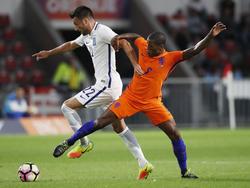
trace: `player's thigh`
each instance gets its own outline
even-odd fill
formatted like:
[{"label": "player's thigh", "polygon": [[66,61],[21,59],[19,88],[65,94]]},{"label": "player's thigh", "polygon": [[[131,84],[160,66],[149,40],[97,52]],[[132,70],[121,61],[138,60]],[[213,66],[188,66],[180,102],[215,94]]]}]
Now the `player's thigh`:
[{"label": "player's thigh", "polygon": [[162,123],[170,120],[174,118],[173,117],[171,113],[168,110],[162,103],[157,101],[158,102],[153,102],[147,105],[149,106],[145,109],[143,111],[147,117],[148,117],[152,124],[156,126]]},{"label": "player's thigh", "polygon": [[111,103],[112,103],[113,99],[107,87],[101,87],[91,86],[86,88],[74,96],[85,108],[94,108],[103,106],[108,105]]},{"label": "player's thigh", "polygon": [[119,99],[120,95],[121,97],[122,91],[122,85],[118,85],[118,86],[112,88],[108,88],[107,91],[110,96],[110,103],[105,104],[107,105],[102,105],[102,110],[104,110],[104,111],[109,108],[112,103],[118,99]]},{"label": "player's thigh", "polygon": [[124,95],[122,95],[119,99],[113,102],[109,108],[117,117],[120,120],[125,118],[131,116],[139,111],[139,109],[134,103],[133,105],[133,101]]},{"label": "player's thigh", "polygon": [[95,125],[99,128],[102,128],[116,121],[117,120],[118,120],[116,116],[111,110],[107,109],[106,109],[97,120],[97,125]]},{"label": "player's thigh", "polygon": [[84,106],[76,99],[77,98],[72,97],[63,102],[63,104],[72,109],[78,109]]}]

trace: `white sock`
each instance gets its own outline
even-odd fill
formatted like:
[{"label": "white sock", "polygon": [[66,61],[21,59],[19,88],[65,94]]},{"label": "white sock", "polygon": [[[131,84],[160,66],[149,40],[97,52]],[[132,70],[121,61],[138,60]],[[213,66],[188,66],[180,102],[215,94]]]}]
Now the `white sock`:
[{"label": "white sock", "polygon": [[[75,132],[81,127],[82,123],[80,118],[77,112],[74,110],[70,108],[64,104],[63,104],[61,108],[61,110],[64,115],[64,116],[68,121],[70,125],[74,132]],[[80,139],[81,145],[86,146],[89,144],[89,140],[87,136],[84,137]]]},{"label": "white sock", "polygon": [[141,149],[139,144],[138,144],[137,140],[134,135],[127,126],[119,135],[122,139],[125,144],[134,157],[137,159],[139,167],[142,168],[148,163],[148,162],[144,156],[144,155]]}]

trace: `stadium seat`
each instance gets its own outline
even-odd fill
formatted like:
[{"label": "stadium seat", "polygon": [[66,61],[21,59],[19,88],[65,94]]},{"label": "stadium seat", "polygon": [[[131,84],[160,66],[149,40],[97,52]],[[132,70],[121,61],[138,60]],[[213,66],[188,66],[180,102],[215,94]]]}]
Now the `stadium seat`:
[{"label": "stadium seat", "polygon": [[17,63],[14,57],[10,55],[6,57],[4,62],[5,68],[9,71],[14,71],[16,68],[17,67]]},{"label": "stadium seat", "polygon": [[23,42],[19,41],[16,41],[12,47],[12,52],[17,55],[21,55],[25,50],[25,48]]},{"label": "stadium seat", "polygon": [[156,17],[159,23],[161,23],[164,27],[167,26],[168,22],[168,18],[166,14],[158,14]]},{"label": "stadium seat", "polygon": [[22,60],[21,59],[21,64],[20,64],[22,69],[28,70],[29,68],[29,70],[33,67],[34,63],[31,56],[24,56]]},{"label": "stadium seat", "polygon": [[4,42],[2,41],[0,41],[0,55],[2,56],[6,53],[7,49],[7,48]]},{"label": "stadium seat", "polygon": [[40,86],[43,85],[45,80],[44,81],[45,77],[44,79],[44,73],[40,70],[37,69],[33,71],[32,74],[31,78],[32,84],[32,85],[36,86]]},{"label": "stadium seat", "polygon": [[9,74],[6,70],[2,69],[1,71],[0,69],[0,86],[4,86],[5,84],[9,84],[11,82],[11,78]]},{"label": "stadium seat", "polygon": [[10,22],[9,16],[7,15],[0,15],[0,27],[5,27],[9,26]]},{"label": "stadium seat", "polygon": [[14,29],[10,27],[9,27],[5,29],[3,33],[3,38],[8,41],[14,40],[15,38],[15,36],[16,34]]},{"label": "stadium seat", "polygon": [[27,74],[22,70],[18,70],[15,75],[15,82],[19,84],[27,84],[28,80],[28,74]]}]

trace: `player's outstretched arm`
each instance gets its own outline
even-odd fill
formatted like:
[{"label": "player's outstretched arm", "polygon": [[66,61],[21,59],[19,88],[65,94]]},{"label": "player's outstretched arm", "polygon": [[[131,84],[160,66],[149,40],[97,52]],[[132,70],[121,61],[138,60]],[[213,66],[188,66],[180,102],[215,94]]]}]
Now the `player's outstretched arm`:
[{"label": "player's outstretched arm", "polygon": [[68,41],[70,42],[66,42],[59,46],[50,50],[43,50],[39,52],[32,55],[32,57],[36,57],[36,60],[39,61],[40,59],[44,59],[49,57],[50,56],[66,52],[71,51],[79,47],[79,45],[78,45],[74,42],[72,41]]},{"label": "player's outstretched arm", "polygon": [[221,22],[217,22],[212,28],[205,38],[203,39],[199,42],[193,47],[190,48],[183,51],[183,60],[189,59],[198,54],[207,47],[212,40],[214,38],[218,35],[223,31],[226,30],[226,26],[222,23]]}]

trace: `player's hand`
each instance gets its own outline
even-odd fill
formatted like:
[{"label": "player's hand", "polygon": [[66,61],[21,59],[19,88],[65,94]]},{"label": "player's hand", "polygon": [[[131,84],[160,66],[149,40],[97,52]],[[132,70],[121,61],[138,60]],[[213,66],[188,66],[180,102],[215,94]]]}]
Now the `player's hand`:
[{"label": "player's hand", "polygon": [[214,37],[221,33],[223,31],[227,29],[225,25],[221,22],[217,22],[212,28],[211,30],[212,34]]},{"label": "player's hand", "polygon": [[49,51],[44,50],[42,51],[41,51],[32,55],[32,57],[36,57],[36,59],[38,62],[41,58],[42,59],[49,57]]},{"label": "player's hand", "polygon": [[114,37],[113,37],[111,41],[111,44],[113,48],[114,48],[116,52],[118,52],[120,47],[119,44],[119,36],[118,35]]},{"label": "player's hand", "polygon": [[144,73],[144,72],[141,67],[137,62],[135,65],[134,63],[134,70],[138,75],[142,76]]}]

